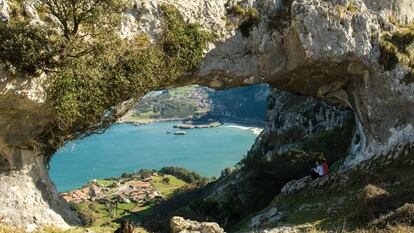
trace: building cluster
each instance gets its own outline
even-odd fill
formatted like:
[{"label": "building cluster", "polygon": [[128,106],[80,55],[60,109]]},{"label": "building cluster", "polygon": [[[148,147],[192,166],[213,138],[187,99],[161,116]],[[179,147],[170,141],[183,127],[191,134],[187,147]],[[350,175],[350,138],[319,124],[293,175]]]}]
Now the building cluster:
[{"label": "building cluster", "polygon": [[61,195],[66,201],[71,202],[78,204],[86,201],[90,201],[107,202],[107,201],[123,203],[136,202],[134,203],[142,204],[146,203],[152,200],[162,199],[162,195],[154,186],[151,182],[151,179],[145,179],[141,180],[136,180],[114,181],[114,183],[106,187],[102,186],[96,181],[94,181],[90,184],[80,189],[75,190],[68,192],[62,193]]}]

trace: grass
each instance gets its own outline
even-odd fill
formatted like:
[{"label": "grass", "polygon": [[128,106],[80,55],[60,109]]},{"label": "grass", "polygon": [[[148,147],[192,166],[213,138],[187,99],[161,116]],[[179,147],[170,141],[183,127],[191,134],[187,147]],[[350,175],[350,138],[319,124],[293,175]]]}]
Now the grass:
[{"label": "grass", "polygon": [[97,185],[104,187],[107,187],[113,185],[115,181],[113,180],[98,180],[96,181]]},{"label": "grass", "polygon": [[[86,224],[93,227],[110,226],[114,228],[118,226],[114,221],[121,219],[128,219],[132,222],[140,222],[140,220],[150,209],[153,205],[152,201],[142,204],[136,203],[134,202],[113,204],[107,204],[96,202],[87,201],[74,205],[74,207],[81,218]],[[164,176],[151,176],[152,182],[154,186],[163,196],[167,198],[172,196],[175,190],[187,184],[187,183],[171,175],[166,175]],[[97,180],[97,184],[104,187],[110,186],[116,182],[116,180],[109,179],[107,180]],[[167,184],[163,179],[167,177],[170,180]]]},{"label": "grass", "polygon": [[[175,190],[187,184],[187,183],[181,180],[180,180],[173,176],[169,175],[165,175],[164,177],[160,176],[153,176],[152,179],[152,183],[161,193],[164,197],[171,197]],[[169,183],[166,183],[161,180],[165,177],[168,177],[169,179]]]}]

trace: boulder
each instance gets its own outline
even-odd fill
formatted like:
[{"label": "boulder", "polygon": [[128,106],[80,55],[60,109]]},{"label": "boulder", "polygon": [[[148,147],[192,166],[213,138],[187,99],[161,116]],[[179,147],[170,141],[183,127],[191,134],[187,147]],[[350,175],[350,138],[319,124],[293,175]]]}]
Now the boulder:
[{"label": "boulder", "polygon": [[200,222],[202,223],[195,221],[187,220],[181,217],[173,217],[171,220],[170,224],[171,228],[171,233],[222,233],[226,232],[216,223],[212,222]]}]

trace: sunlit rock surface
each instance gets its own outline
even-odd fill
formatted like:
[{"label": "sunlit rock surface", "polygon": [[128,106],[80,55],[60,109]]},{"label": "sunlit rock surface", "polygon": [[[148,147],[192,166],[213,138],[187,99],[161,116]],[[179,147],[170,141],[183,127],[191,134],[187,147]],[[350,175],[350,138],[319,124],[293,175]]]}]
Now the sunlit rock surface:
[{"label": "sunlit rock surface", "polygon": [[199,222],[188,220],[183,219],[185,218],[179,217],[173,217],[171,220],[171,233],[224,233],[224,231],[217,223],[205,222]]}]

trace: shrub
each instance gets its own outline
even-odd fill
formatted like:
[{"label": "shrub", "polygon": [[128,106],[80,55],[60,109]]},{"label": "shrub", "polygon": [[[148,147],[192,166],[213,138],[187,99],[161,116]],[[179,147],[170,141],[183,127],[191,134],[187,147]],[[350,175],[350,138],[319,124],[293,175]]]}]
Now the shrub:
[{"label": "shrub", "polygon": [[398,25],[398,20],[394,15],[390,15],[388,18],[388,19],[391,24]]},{"label": "shrub", "polygon": [[164,177],[162,180],[162,182],[168,184],[170,181],[171,180],[167,177]]},{"label": "shrub", "polygon": [[11,24],[0,22],[0,60],[3,65],[11,71],[14,71],[28,73],[35,73],[47,67],[53,68],[55,66],[54,62],[51,58],[56,54],[60,47],[59,42],[53,44],[43,35],[47,35],[51,32],[44,28],[33,26],[27,26],[25,21],[21,22],[18,22]]},{"label": "shrub", "polygon": [[241,5],[237,4],[231,7],[231,8],[227,10],[227,14],[232,14],[240,16],[244,16],[246,12],[246,11]]},{"label": "shrub", "polygon": [[376,217],[387,212],[391,205],[391,197],[389,193],[385,190],[373,185],[368,185],[364,187],[359,196],[360,202],[359,217],[368,220],[374,219]]},{"label": "shrub", "polygon": [[414,24],[409,25],[401,25],[395,32],[389,33],[391,32],[384,33],[381,37],[380,43],[380,47],[381,55],[379,59],[385,70],[391,70],[395,69],[398,63],[405,66],[410,70],[406,77],[401,82],[408,83],[413,82],[414,72]]},{"label": "shrub", "polygon": [[236,17],[240,18],[241,22],[238,28],[244,37],[249,37],[251,29],[260,22],[260,17],[259,13],[255,8],[251,7],[243,8],[241,5],[237,4],[227,9],[227,14],[231,14],[236,16]]},{"label": "shrub", "polygon": [[354,3],[351,1],[348,5],[347,10],[353,14],[355,14],[357,11],[358,10]]},{"label": "shrub", "polygon": [[92,213],[86,213],[80,212],[78,216],[84,225],[89,226],[90,226],[97,220],[96,217],[94,217]]}]

